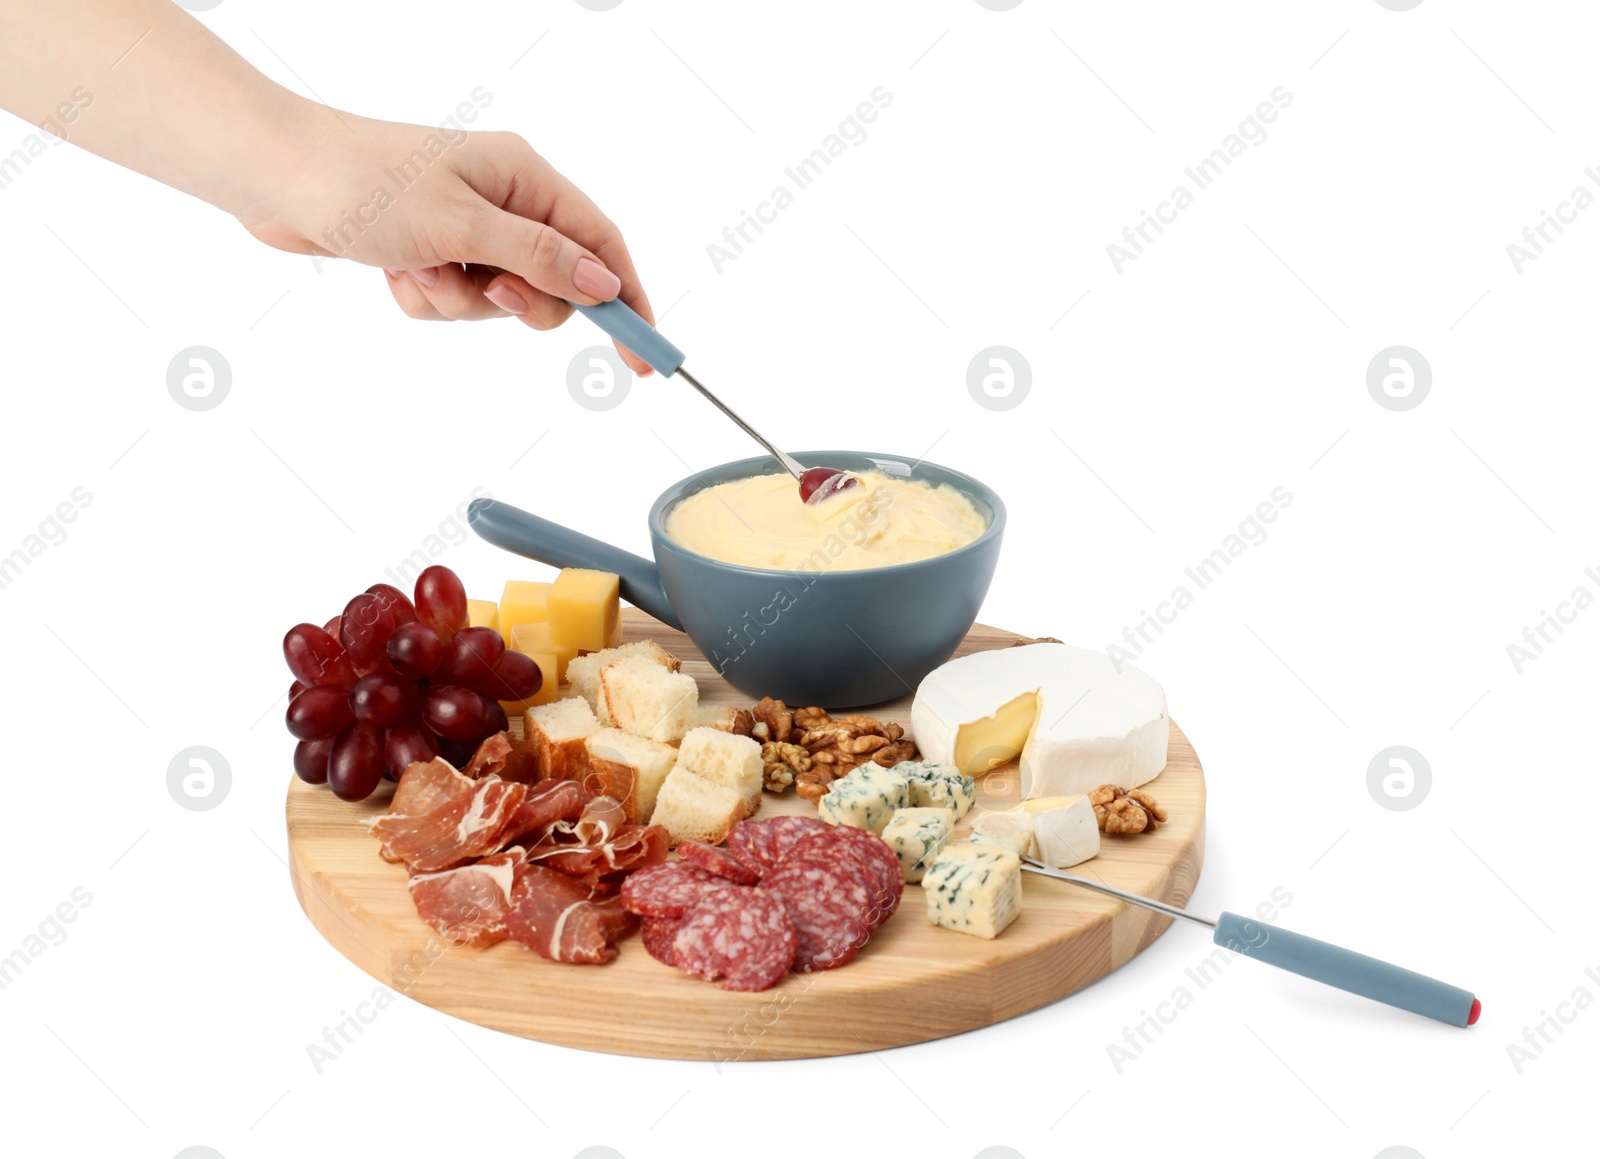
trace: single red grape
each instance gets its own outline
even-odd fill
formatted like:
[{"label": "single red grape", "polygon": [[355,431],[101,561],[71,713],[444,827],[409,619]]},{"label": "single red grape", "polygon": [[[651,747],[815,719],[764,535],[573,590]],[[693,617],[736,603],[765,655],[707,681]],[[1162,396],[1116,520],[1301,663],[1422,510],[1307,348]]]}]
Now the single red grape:
[{"label": "single red grape", "polygon": [[307,686],[324,685],[336,685],[347,688],[354,683],[355,673],[343,647],[337,639],[322,629],[310,624],[302,623],[290,629],[283,639],[283,653],[289,668],[297,681]]},{"label": "single red grape", "polygon": [[418,620],[434,628],[442,640],[447,640],[468,625],[467,595],[461,581],[450,569],[441,565],[433,565],[421,572],[416,581],[414,592]]},{"label": "single red grape", "polygon": [[364,677],[357,681],[349,693],[349,707],[356,721],[382,727],[397,723],[404,718],[415,714],[419,706],[419,692],[414,681],[379,672]]},{"label": "single red grape", "polygon": [[442,737],[438,739],[439,755],[457,769],[465,768],[475,753],[479,743],[475,740],[457,740]]},{"label": "single red grape", "polygon": [[370,795],[380,783],[385,766],[379,730],[369,725],[355,724],[340,733],[330,753],[327,771],[328,784],[337,797],[350,801],[359,801]]},{"label": "single red grape", "polygon": [[485,627],[471,627],[462,630],[447,642],[433,678],[441,684],[468,685],[476,684],[490,676],[506,649],[503,640],[498,631]]},{"label": "single red grape", "polygon": [[291,734],[300,740],[315,740],[333,736],[353,723],[354,718],[349,705],[349,693],[343,688],[331,684],[307,689],[290,702],[286,714],[286,726]]},{"label": "single red grape", "polygon": [[482,739],[500,732],[506,732],[509,728],[509,723],[507,715],[499,701],[492,699],[486,699],[486,722]]},{"label": "single red grape", "polygon": [[849,472],[838,469],[822,467],[815,467],[806,471],[802,476],[799,487],[802,502],[821,502],[835,494],[858,484],[857,477]]},{"label": "single red grape", "polygon": [[418,722],[409,722],[388,728],[385,732],[383,740],[384,756],[388,774],[397,779],[411,763],[430,761],[440,754],[439,742],[431,731],[424,725]]},{"label": "single red grape", "polygon": [[518,701],[534,696],[542,686],[543,676],[538,663],[524,653],[508,649],[503,653],[488,677],[469,686],[482,695],[498,700]]},{"label": "single red grape", "polygon": [[293,759],[295,771],[302,780],[310,784],[317,785],[327,783],[329,757],[335,742],[335,737],[325,737],[319,739],[299,741],[296,746]]},{"label": "single red grape", "polygon": [[337,640],[340,634],[340,630],[341,616],[335,616],[326,623],[323,628],[330,636]]},{"label": "single red grape", "polygon": [[431,686],[423,693],[422,719],[432,731],[441,737],[465,741],[481,738],[488,719],[486,699],[467,688],[451,685]]},{"label": "single red grape", "polygon": [[387,642],[401,621],[397,617],[404,613],[390,597],[381,594],[363,593],[350,600],[341,616],[340,640],[357,676],[364,676],[376,671],[389,671],[386,653]]},{"label": "single red grape", "polygon": [[401,590],[389,584],[379,583],[367,588],[367,594],[378,595],[383,602],[384,610],[390,617],[396,626],[417,621],[416,611],[411,600]]},{"label": "single red grape", "polygon": [[305,690],[306,685],[297,680],[291,684],[288,694],[288,699],[293,700],[300,692]]},{"label": "single red grape", "polygon": [[386,652],[389,663],[401,676],[416,680],[428,679],[438,667],[444,648],[437,632],[427,624],[415,622],[399,626],[388,641]]}]

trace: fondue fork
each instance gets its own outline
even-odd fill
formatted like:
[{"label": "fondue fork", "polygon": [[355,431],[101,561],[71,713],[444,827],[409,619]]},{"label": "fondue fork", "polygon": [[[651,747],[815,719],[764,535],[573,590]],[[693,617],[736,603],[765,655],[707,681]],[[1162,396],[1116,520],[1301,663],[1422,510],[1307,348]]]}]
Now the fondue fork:
[{"label": "fondue fork", "polygon": [[1170,904],[1070,874],[1025,857],[1021,860],[1024,870],[1093,890],[1170,917],[1183,919],[1213,930],[1213,943],[1238,953],[1334,987],[1459,1027],[1471,1026],[1478,1020],[1482,1004],[1472,993],[1410,970],[1262,922],[1224,911],[1216,920]]},{"label": "fondue fork", "polygon": [[679,376],[683,379],[770,454],[798,481],[803,502],[818,502],[856,483],[857,479],[851,472],[825,467],[808,468],[778,448],[684,368],[685,354],[668,340],[619,298],[593,306],[571,303],[583,315],[665,377]]}]

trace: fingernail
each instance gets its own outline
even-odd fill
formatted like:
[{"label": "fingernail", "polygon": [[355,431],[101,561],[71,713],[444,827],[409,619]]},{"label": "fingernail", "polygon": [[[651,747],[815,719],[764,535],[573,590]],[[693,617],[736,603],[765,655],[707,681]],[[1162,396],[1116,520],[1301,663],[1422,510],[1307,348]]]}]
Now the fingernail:
[{"label": "fingernail", "polygon": [[621,283],[619,278],[599,263],[587,258],[582,258],[577,264],[573,277],[575,287],[583,293],[604,301],[614,299],[621,290]]},{"label": "fingernail", "polygon": [[528,309],[528,304],[523,298],[504,284],[495,284],[485,290],[485,297],[500,308],[514,315],[521,315],[526,313]]},{"label": "fingernail", "polygon": [[401,275],[401,271],[394,270],[385,268],[385,272],[387,277],[391,280],[397,280]]},{"label": "fingernail", "polygon": [[437,284],[440,278],[440,267],[429,267],[411,271],[411,276],[420,284],[425,287],[431,287]]}]

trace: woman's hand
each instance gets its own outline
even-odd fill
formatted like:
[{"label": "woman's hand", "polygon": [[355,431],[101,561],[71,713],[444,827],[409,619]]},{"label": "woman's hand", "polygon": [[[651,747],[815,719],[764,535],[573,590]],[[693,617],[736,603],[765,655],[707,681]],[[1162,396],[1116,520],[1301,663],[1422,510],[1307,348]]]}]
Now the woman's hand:
[{"label": "woman's hand", "polygon": [[[573,311],[569,301],[592,304],[618,297],[652,323],[653,314],[619,230],[586,196],[515,134],[397,124],[338,114],[334,121],[319,107],[301,166],[275,194],[239,213],[242,222],[258,240],[287,251],[347,258],[384,269],[395,301],[413,319],[450,320],[514,316],[536,330],[560,326]],[[635,373],[650,374],[650,367],[619,346]]]},{"label": "woman's hand", "polygon": [[[292,252],[343,257],[387,269],[390,292],[412,318],[449,319],[514,315],[536,330],[557,326],[572,312],[567,300],[591,304],[619,297],[652,323],[652,313],[621,235],[595,205],[514,134],[397,124],[344,114],[298,96],[264,77],[187,12],[168,0],[51,0],[51,4],[0,2],[0,105],[87,149],[231,212],[261,241]],[[55,119],[67,95],[80,93],[83,116]],[[650,374],[648,365],[622,351],[636,373]]]}]

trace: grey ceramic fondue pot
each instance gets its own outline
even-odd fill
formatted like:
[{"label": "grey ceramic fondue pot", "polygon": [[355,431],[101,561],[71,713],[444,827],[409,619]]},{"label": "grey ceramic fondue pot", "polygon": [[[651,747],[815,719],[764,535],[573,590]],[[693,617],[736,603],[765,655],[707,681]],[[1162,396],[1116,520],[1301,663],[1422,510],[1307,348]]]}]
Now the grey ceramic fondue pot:
[{"label": "grey ceramic fondue pot", "polygon": [[[665,522],[674,505],[708,486],[780,470],[772,457],[755,457],[708,469],[673,484],[655,500],[647,520],[655,559],[650,561],[492,498],[477,499],[469,506],[469,522],[480,537],[509,551],[553,566],[598,569],[620,575],[622,598],[671,627],[683,629],[723,678],[750,697],[774,696],[796,706],[815,704],[832,709],[866,706],[913,693],[922,677],[950,657],[974,621],[995,571],[1006,519],[1004,504],[990,488],[962,472],[902,456],[828,450],[796,455],[806,463],[951,486],[964,494],[987,521],[987,529],[968,545],[923,561],[871,569],[839,570],[829,566],[841,545],[824,541],[801,569],[794,571],[753,568],[721,562],[683,548],[667,536]],[[853,530],[848,520],[840,525],[841,535]]]}]

